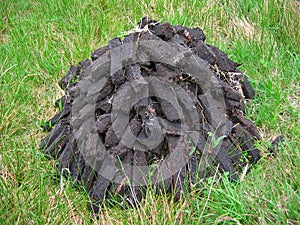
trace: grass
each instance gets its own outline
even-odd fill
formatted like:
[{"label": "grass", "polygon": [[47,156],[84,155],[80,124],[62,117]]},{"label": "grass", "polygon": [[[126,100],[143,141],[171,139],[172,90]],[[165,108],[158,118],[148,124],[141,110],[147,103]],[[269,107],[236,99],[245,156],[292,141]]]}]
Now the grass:
[{"label": "grass", "polygon": [[[0,144],[0,224],[90,224],[97,223],[120,224],[289,224],[299,224],[300,202],[299,192],[300,182],[299,174],[300,162],[299,144],[300,116],[299,35],[300,26],[299,17],[300,6],[298,1],[263,0],[255,1],[245,0],[165,1],[157,0],[153,1],[87,0],[51,0],[40,1],[12,0],[0,2]],[[240,69],[247,74],[257,93],[255,100],[250,103],[247,109],[247,116],[252,119],[261,131],[263,140],[256,143],[261,152],[266,152],[268,141],[277,134],[283,134],[286,139],[274,158],[265,154],[257,166],[238,184],[229,183],[224,175],[224,182],[215,184],[209,182],[200,190],[194,190],[178,203],[173,203],[168,196],[155,196],[150,189],[146,199],[139,208],[124,210],[117,206],[104,208],[96,219],[91,217],[87,207],[90,201],[86,193],[74,189],[69,181],[64,179],[55,180],[55,162],[47,159],[38,149],[39,140],[45,135],[40,128],[41,121],[55,115],[53,103],[63,93],[56,84],[67,71],[69,64],[75,64],[88,57],[93,50],[107,43],[109,39],[118,36],[123,36],[125,31],[131,30],[144,14],[170,23],[203,28],[207,36],[207,42],[221,48],[234,60],[243,63]]]}]

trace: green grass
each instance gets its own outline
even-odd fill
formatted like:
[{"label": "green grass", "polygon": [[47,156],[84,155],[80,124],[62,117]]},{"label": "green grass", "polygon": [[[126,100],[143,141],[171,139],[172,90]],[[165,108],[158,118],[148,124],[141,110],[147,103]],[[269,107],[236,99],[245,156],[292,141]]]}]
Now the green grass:
[{"label": "green grass", "polygon": [[[299,151],[300,111],[299,97],[300,93],[299,14],[300,6],[298,1],[263,0],[205,1],[163,1],[159,0],[138,2],[134,1],[104,0],[93,1],[89,0],[48,0],[42,1],[12,0],[0,2],[0,177],[0,224],[91,224],[95,222],[113,224],[295,224],[299,224],[300,155]],[[275,158],[265,155],[256,167],[246,176],[244,181],[238,184],[229,183],[224,176],[222,184],[209,182],[200,190],[194,190],[178,203],[173,203],[168,196],[155,196],[150,189],[147,196],[140,208],[123,210],[118,207],[104,208],[97,219],[91,217],[87,207],[90,201],[87,194],[71,187],[71,183],[64,179],[55,181],[55,162],[47,159],[38,149],[40,138],[46,135],[40,129],[41,121],[55,115],[54,102],[62,93],[56,83],[66,73],[70,63],[75,64],[88,57],[94,49],[106,44],[108,40],[132,29],[144,14],[170,23],[203,28],[207,36],[207,42],[220,48],[236,61],[243,63],[240,69],[247,74],[256,91],[257,95],[247,108],[248,115],[261,130],[263,140],[256,145],[265,153],[269,139],[278,134],[282,134],[286,137]]]}]

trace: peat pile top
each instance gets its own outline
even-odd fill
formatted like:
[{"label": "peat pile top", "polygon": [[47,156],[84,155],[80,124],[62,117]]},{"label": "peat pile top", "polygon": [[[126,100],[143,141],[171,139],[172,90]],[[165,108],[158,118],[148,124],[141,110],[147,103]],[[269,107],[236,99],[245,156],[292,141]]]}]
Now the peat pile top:
[{"label": "peat pile top", "polygon": [[260,157],[259,151],[254,146],[254,140],[260,138],[258,131],[252,122],[245,118],[244,100],[254,98],[254,92],[245,75],[236,68],[240,65],[229,59],[227,55],[216,47],[205,43],[206,38],[201,28],[191,28],[180,26],[173,26],[168,23],[159,23],[145,16],[138,25],[137,31],[125,36],[123,40],[116,38],[109,41],[107,46],[97,49],[91,56],[91,60],[87,59],[72,67],[59,84],[65,91],[65,95],[55,103],[60,108],[60,112],[47,122],[43,129],[51,132],[42,140],[41,149],[50,156],[58,160],[58,169],[66,176],[70,176],[75,183],[85,188],[98,205],[108,199],[118,196],[120,201],[136,204],[142,200],[148,187],[152,186],[159,194],[162,190],[175,193],[175,199],[179,199],[186,185],[199,184],[207,178],[225,172],[229,173],[230,179],[235,182],[245,167],[258,161]]}]

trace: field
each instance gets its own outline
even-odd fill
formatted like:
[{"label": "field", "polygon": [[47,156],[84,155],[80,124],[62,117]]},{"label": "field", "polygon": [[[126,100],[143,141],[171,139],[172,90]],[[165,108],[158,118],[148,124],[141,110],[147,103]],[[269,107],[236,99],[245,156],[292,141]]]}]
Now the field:
[{"label": "field", "polygon": [[[0,173],[0,224],[171,224],[300,224],[300,150],[300,100],[300,21],[299,17],[300,3],[295,0],[231,0],[179,1],[145,0],[140,2],[115,0],[51,0],[39,1],[18,0],[4,1],[0,2]],[[263,157],[241,182],[233,184],[224,176],[222,183],[209,181],[200,189],[194,189],[178,202],[174,203],[168,195],[156,196],[150,189],[140,208],[123,209],[117,205],[113,207],[104,207],[98,217],[93,217],[88,209],[90,201],[86,192],[72,188],[72,183],[64,178],[56,179],[56,161],[47,159],[38,148],[41,138],[46,135],[41,129],[41,124],[55,114],[54,101],[64,94],[57,83],[66,72],[71,64],[75,64],[89,57],[93,50],[107,44],[108,40],[118,36],[122,37],[136,26],[137,22],[145,15],[161,21],[193,27],[202,27],[207,37],[207,42],[218,47],[228,54],[230,58],[243,64],[239,67],[248,77],[256,92],[256,97],[247,107],[247,117],[254,121],[259,128],[263,139],[255,144],[262,152]],[[280,134],[284,135],[285,140],[277,150],[275,158],[267,153],[270,139]]]}]

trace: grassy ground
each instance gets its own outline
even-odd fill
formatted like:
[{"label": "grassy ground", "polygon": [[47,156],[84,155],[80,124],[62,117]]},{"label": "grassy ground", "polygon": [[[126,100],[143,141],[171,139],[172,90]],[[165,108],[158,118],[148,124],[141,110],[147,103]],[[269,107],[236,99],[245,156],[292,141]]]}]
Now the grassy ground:
[{"label": "grassy ground", "polygon": [[[0,224],[89,224],[97,223],[120,224],[293,224],[299,224],[300,155],[299,148],[300,112],[299,39],[299,2],[295,0],[263,0],[255,1],[247,0],[165,1],[157,0],[153,1],[87,0],[12,0],[0,2],[0,155]],[[49,118],[55,114],[53,103],[62,93],[56,83],[66,73],[70,63],[75,64],[88,57],[93,50],[105,44],[111,38],[124,35],[124,31],[132,29],[140,18],[145,15],[171,23],[202,27],[207,35],[207,42],[217,46],[229,54],[232,59],[243,63],[241,70],[246,72],[257,93],[257,97],[248,108],[248,117],[254,120],[260,129],[264,139],[256,145],[265,153],[269,139],[278,134],[285,135],[285,142],[280,148],[275,159],[265,154],[260,162],[245,178],[240,184],[232,184],[225,181],[221,184],[207,183],[202,190],[194,190],[178,203],[173,203],[168,196],[155,196],[150,192],[140,208],[123,210],[118,207],[104,208],[98,218],[91,218],[87,206],[89,202],[87,195],[72,188],[69,182],[63,179],[54,183],[55,162],[46,160],[45,156],[37,148],[40,138],[45,135],[40,129],[41,120]]]}]

